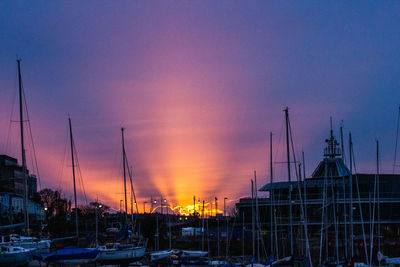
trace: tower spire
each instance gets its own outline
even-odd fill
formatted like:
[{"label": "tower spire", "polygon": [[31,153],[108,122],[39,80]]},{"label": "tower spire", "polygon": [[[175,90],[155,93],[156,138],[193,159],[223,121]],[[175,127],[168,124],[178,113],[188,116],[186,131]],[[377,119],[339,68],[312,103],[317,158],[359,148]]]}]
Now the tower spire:
[{"label": "tower spire", "polygon": [[339,144],[333,134],[332,119],[332,117],[330,117],[330,138],[325,140],[325,141],[327,144],[326,148],[324,150],[324,155],[325,157],[334,158],[337,156],[341,156],[341,151],[339,147],[338,149]]}]

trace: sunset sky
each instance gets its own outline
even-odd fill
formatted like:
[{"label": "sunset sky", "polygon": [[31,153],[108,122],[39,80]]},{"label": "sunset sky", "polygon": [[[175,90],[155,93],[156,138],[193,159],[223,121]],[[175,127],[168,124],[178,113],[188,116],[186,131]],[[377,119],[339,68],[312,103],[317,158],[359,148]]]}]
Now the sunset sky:
[{"label": "sunset sky", "polygon": [[[22,60],[22,74],[41,179],[41,188],[49,187],[62,190],[67,198],[71,197],[72,184],[67,122],[70,113],[86,195],[91,200],[97,198],[117,209],[123,197],[121,139],[120,127],[125,127],[127,156],[133,168],[134,185],[142,210],[142,202],[161,195],[174,205],[187,205],[193,202],[193,195],[210,202],[216,195],[221,201],[227,196],[231,207],[239,197],[249,195],[251,178],[256,169],[259,188],[269,180],[269,131],[274,133],[274,162],[284,161],[283,108],[289,107],[297,158],[304,149],[306,160],[306,171],[309,176],[322,158],[325,138],[329,136],[329,117],[332,116],[336,137],[342,120],[347,143],[348,131],[353,134],[358,172],[375,172],[375,139],[381,142],[382,172],[392,173],[397,116],[400,103],[400,1],[325,1],[65,1],[9,1],[0,3],[0,153],[20,158],[18,123],[9,121],[18,121],[17,96],[17,54]],[[276,180],[286,180],[286,168],[277,162],[274,166]],[[28,168],[32,170],[32,147],[27,143]]]}]

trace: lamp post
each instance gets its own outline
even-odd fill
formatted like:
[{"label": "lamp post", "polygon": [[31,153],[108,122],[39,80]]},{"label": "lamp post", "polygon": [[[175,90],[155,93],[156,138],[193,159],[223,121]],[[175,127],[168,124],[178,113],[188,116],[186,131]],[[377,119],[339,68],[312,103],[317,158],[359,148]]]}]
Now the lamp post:
[{"label": "lamp post", "polygon": [[[45,222],[47,226],[48,234],[49,236],[49,230],[48,215],[48,208],[46,207],[44,208],[45,214]],[[11,225],[12,223],[12,209],[10,213],[11,215]]]},{"label": "lamp post", "polygon": [[102,206],[100,203],[99,205],[96,201],[95,212],[95,219],[96,225],[95,240],[96,248],[98,245],[98,208],[101,208]]},{"label": "lamp post", "polygon": [[165,198],[163,199],[164,207],[166,207],[167,213],[168,216],[168,209],[167,200]]},{"label": "lamp post", "polygon": [[[154,200],[153,203],[155,206],[157,204],[157,200]],[[151,210],[151,212],[152,212],[152,211]]]},{"label": "lamp post", "polygon": [[143,204],[143,211],[144,215],[146,212],[145,208],[145,204],[148,202],[144,201]]}]

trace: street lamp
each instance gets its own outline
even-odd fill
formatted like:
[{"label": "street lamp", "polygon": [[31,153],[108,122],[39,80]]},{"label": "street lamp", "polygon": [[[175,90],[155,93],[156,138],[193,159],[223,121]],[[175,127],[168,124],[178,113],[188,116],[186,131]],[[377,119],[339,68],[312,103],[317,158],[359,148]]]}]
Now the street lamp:
[{"label": "street lamp", "polygon": [[144,215],[146,212],[145,207],[145,203],[146,205],[147,201],[144,201],[143,204],[143,211]]},{"label": "street lamp", "polygon": [[95,224],[96,228],[95,237],[95,243],[97,247],[98,244],[98,209],[103,207],[102,206],[102,205],[98,203],[96,203],[95,210]]}]

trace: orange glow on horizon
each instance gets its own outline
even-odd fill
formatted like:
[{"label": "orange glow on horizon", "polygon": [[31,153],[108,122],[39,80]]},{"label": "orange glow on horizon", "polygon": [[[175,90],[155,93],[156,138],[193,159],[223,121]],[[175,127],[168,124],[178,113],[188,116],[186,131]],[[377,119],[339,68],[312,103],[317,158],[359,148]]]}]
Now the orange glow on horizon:
[{"label": "orange glow on horizon", "polygon": [[[204,204],[204,211],[203,209],[203,205],[199,203],[195,205],[195,209],[193,205],[180,206],[182,205],[173,206],[163,205],[162,208],[164,209],[168,209],[177,215],[188,216],[195,214],[195,213],[199,215],[199,216],[203,216],[203,214],[207,217],[214,216],[218,213],[219,214],[223,214],[223,211],[215,208],[215,203],[212,203],[208,202]],[[156,206],[149,212],[154,214],[157,209],[160,211],[161,210],[161,206]],[[169,211],[165,211],[166,214]],[[212,207],[211,209],[211,205],[213,205]]]}]

